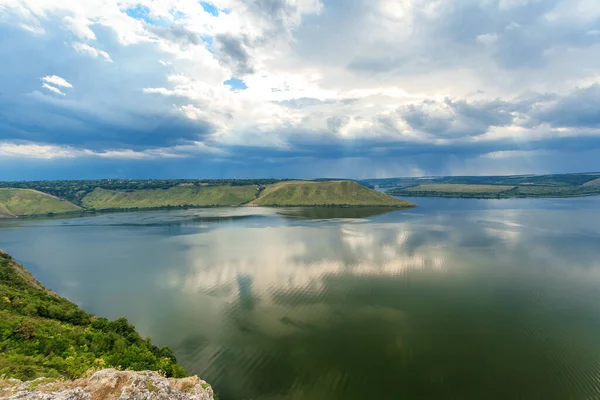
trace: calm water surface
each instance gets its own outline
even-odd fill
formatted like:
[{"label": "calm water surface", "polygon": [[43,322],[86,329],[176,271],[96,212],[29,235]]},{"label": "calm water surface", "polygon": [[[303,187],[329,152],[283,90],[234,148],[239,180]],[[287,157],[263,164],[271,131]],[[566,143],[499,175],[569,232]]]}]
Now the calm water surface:
[{"label": "calm water surface", "polygon": [[113,318],[125,316],[157,344],[170,346],[186,369],[211,382],[224,399],[588,399],[600,397],[600,197],[579,199],[521,200],[414,199],[421,207],[409,211],[355,210],[297,210],[249,208],[108,214],[81,218],[0,222],[0,246],[13,254],[45,284],[95,314]]}]

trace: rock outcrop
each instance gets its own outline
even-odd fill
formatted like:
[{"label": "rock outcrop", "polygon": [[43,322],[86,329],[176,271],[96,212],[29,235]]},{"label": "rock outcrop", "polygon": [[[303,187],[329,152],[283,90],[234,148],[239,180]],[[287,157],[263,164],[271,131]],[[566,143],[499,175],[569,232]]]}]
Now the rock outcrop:
[{"label": "rock outcrop", "polygon": [[72,381],[56,380],[45,378],[39,378],[33,381],[24,382],[14,379],[0,380],[0,399],[21,400],[160,400],[214,400],[214,394],[210,385],[196,376],[178,379],[165,377],[157,372],[147,371],[140,372],[130,371],[120,371],[113,369],[105,369],[96,372],[90,376]]}]

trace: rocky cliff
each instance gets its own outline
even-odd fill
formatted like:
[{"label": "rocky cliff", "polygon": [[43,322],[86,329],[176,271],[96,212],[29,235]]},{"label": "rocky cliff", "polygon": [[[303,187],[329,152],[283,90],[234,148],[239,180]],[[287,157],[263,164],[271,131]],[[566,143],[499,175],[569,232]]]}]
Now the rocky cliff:
[{"label": "rocky cliff", "polygon": [[143,400],[214,400],[214,394],[210,385],[195,376],[177,379],[173,378],[167,378],[157,372],[147,371],[138,372],[132,371],[120,371],[113,369],[105,369],[96,372],[87,377],[71,381],[42,378],[26,382],[15,379],[0,379],[0,399],[21,400]]}]

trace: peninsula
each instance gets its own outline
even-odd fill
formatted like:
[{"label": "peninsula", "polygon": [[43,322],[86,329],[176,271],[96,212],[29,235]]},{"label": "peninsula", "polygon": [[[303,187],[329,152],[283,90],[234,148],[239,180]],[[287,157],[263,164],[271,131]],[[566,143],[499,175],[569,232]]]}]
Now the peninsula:
[{"label": "peninsula", "polygon": [[550,198],[591,196],[600,194],[600,173],[579,173],[577,174],[525,175],[503,176],[457,176],[435,177],[403,178],[375,179],[361,181],[362,184],[384,190],[390,195],[408,197],[432,197],[497,199],[510,198]]},{"label": "peninsula", "polygon": [[103,180],[99,181],[76,181],[4,182],[0,183],[0,216],[7,217],[73,213],[91,211],[111,211],[205,207],[269,206],[302,207],[330,206],[341,207],[379,207],[412,208],[414,204],[398,199],[348,180],[312,181],[240,180],[203,181],[199,180],[153,180],[143,181],[121,180]]}]

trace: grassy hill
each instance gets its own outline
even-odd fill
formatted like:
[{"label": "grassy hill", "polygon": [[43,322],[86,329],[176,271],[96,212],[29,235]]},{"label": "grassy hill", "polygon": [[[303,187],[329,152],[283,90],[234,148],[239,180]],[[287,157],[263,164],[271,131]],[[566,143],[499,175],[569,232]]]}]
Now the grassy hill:
[{"label": "grassy hill", "polygon": [[51,195],[34,190],[28,189],[0,188],[0,216],[9,217],[24,215],[44,215],[52,213],[62,213],[80,211],[79,207],[67,201],[58,198]]},{"label": "grassy hill", "polygon": [[598,187],[600,187],[600,178],[598,178],[587,182],[583,184],[583,186]]},{"label": "grassy hill", "polygon": [[411,197],[440,197],[463,198],[520,198],[535,197],[539,198],[560,197],[577,197],[595,195],[600,194],[600,185],[596,184],[595,181],[578,185],[552,185],[524,184],[512,186],[504,185],[496,185],[436,183],[421,184],[414,186],[389,190],[386,192],[392,195]]},{"label": "grassy hill", "polygon": [[98,210],[109,209],[153,208],[168,207],[193,206],[238,206],[249,202],[255,198],[259,187],[251,184],[246,186],[209,186],[205,187],[187,186],[179,186],[166,189],[154,189],[127,191],[116,191],[97,188],[82,199],[82,203],[85,208]]},{"label": "grassy hill", "polygon": [[365,187],[353,181],[330,181],[322,182],[300,181],[286,181],[267,186],[261,193],[259,197],[250,203],[250,205],[263,206],[380,206],[406,208],[415,207],[412,203],[397,199],[380,192]]},{"label": "grassy hill", "polygon": [[488,185],[466,184],[425,184],[407,188],[404,190],[407,192],[420,192],[425,191],[436,192],[459,193],[498,193],[507,191],[513,189],[515,186],[497,185]]},{"label": "grassy hill", "polygon": [[589,185],[595,180],[596,184],[600,183],[600,173],[575,173],[571,174],[529,175],[487,176],[441,176],[398,178],[372,179],[361,180],[360,183],[368,186],[393,189],[399,189],[428,184],[452,184],[475,185],[495,185],[516,186],[575,187]]},{"label": "grassy hill", "polygon": [[159,370],[172,377],[182,377],[186,375],[185,370],[177,364],[172,352],[167,348],[159,348],[152,345],[149,339],[143,339],[124,318],[112,321],[90,315],[71,302],[46,289],[24,268],[13,260],[11,256],[0,250],[0,376],[12,377],[27,380],[43,376],[56,378],[60,377],[71,378],[81,377],[89,368],[118,367],[135,370]]}]

